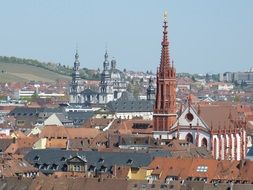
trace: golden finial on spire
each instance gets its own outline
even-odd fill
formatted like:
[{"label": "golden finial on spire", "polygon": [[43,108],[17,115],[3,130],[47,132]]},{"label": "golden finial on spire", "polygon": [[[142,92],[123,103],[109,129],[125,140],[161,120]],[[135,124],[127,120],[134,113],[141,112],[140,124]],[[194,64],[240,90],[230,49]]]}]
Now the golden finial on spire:
[{"label": "golden finial on spire", "polygon": [[166,10],[164,13],[164,21],[167,21],[167,18],[168,14]]}]

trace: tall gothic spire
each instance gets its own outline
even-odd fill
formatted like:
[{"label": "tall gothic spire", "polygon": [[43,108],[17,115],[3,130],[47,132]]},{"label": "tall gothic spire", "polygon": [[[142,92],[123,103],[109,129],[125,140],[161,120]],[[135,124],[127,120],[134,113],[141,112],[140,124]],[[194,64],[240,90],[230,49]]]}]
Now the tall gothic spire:
[{"label": "tall gothic spire", "polygon": [[164,69],[164,67],[169,66],[170,66],[170,62],[169,49],[168,34],[167,27],[168,29],[167,20],[167,12],[164,13],[164,17],[163,34],[163,39],[161,44],[162,46],[161,58],[160,63],[160,69]]},{"label": "tall gothic spire", "polygon": [[170,63],[169,50],[169,45],[167,27],[168,29],[167,22],[167,13],[164,14],[163,36],[162,43],[161,42],[162,48],[161,55],[160,66],[157,72],[157,83],[156,100],[154,110],[153,121],[154,119],[154,130],[157,131],[168,131],[176,121],[176,116],[177,118],[176,111],[176,71],[173,65],[172,67]]}]

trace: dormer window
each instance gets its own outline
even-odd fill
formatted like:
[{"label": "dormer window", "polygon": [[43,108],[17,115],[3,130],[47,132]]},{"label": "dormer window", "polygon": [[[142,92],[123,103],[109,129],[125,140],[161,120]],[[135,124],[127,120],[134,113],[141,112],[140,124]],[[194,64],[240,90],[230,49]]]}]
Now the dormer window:
[{"label": "dormer window", "polygon": [[98,163],[103,163],[104,161],[103,157],[102,159],[101,157],[98,161]]},{"label": "dormer window", "polygon": [[95,172],[96,171],[96,167],[92,165],[89,167],[89,171],[91,172]]},{"label": "dormer window", "polygon": [[198,166],[196,170],[198,172],[204,173],[208,171],[208,167],[206,166]]},{"label": "dormer window", "polygon": [[45,163],[44,163],[41,168],[43,170],[47,170],[49,165]]},{"label": "dormer window", "polygon": [[35,163],[34,166],[35,167],[39,169],[40,169],[41,165],[42,164]]},{"label": "dormer window", "polygon": [[132,159],[128,159],[127,162],[128,165],[130,165],[134,162],[133,161]]},{"label": "dormer window", "polygon": [[34,158],[34,161],[38,161],[40,158],[37,154]]},{"label": "dormer window", "polygon": [[51,169],[53,170],[57,170],[58,169],[58,165],[56,164],[52,164]]},{"label": "dormer window", "polygon": [[66,161],[67,160],[64,156],[63,158],[62,156],[61,161]]},{"label": "dormer window", "polygon": [[101,172],[106,172],[107,171],[107,167],[103,165],[102,165],[100,169]]}]

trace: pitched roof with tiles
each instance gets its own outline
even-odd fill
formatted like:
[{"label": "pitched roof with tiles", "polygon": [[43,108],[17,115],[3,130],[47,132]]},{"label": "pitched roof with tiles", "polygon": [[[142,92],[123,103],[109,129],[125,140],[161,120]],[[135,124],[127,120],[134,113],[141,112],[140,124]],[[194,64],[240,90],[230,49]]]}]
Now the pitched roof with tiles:
[{"label": "pitched roof with tiles", "polygon": [[46,144],[46,148],[61,148],[66,149],[67,147],[67,141],[69,140],[65,139],[47,139]]},{"label": "pitched roof with tiles", "polygon": [[32,172],[38,172],[38,170],[39,169],[35,168],[26,161],[22,159],[16,159],[12,157],[8,158],[0,158],[0,172],[4,177],[8,177],[17,176],[20,174],[24,174]]},{"label": "pitched roof with tiles", "polygon": [[148,167],[149,169],[153,170],[152,174],[158,175],[160,180],[165,180],[167,176],[177,177],[182,180],[186,180],[188,178],[206,178],[206,180],[210,182],[210,181],[219,179],[228,181],[231,180],[235,180],[239,178],[238,161],[223,161],[225,160],[220,161],[212,159],[190,158],[177,158],[173,157],[169,158],[161,158],[159,157],[154,159]]},{"label": "pitched roof with tiles", "polygon": [[[90,143],[89,139],[85,138],[83,139],[69,139],[67,143],[67,146],[68,150],[78,150],[80,151],[89,150],[89,147]],[[97,136],[99,136],[98,134]]]},{"label": "pitched roof with tiles", "polygon": [[139,134],[152,135],[153,130],[152,121],[148,120],[133,119],[131,120],[118,119],[114,120],[109,130],[112,131],[116,131],[120,133],[121,134]]},{"label": "pitched roof with tiles", "polygon": [[70,139],[81,138],[85,138],[92,139],[94,138],[102,132],[98,129],[92,128],[66,128],[68,135],[69,133],[69,137]]},{"label": "pitched roof with tiles", "polygon": [[34,144],[39,138],[37,137],[27,137],[23,138],[18,138],[10,144],[6,150],[5,149],[5,153],[9,154],[13,154],[17,152],[19,150],[17,149],[26,148],[32,148]]},{"label": "pitched roof with tiles", "polygon": [[111,121],[112,121],[111,119],[97,118],[91,118],[87,120],[86,121],[82,126],[82,127],[89,128],[102,128],[102,129],[108,126]]},{"label": "pitched roof with tiles", "polygon": [[67,128],[63,126],[59,126],[53,125],[51,126],[45,126],[39,136],[41,137],[39,138],[54,138],[71,139],[82,138],[86,138],[91,139],[96,137],[100,132],[98,129],[92,128]]},{"label": "pitched roof with tiles", "polygon": [[199,105],[198,110],[200,116],[205,123],[211,128],[211,126],[212,126],[214,130],[218,130],[219,128],[224,129],[224,127],[229,130],[229,126],[231,126],[233,130],[236,121],[242,121],[242,119],[234,106],[230,105]]}]

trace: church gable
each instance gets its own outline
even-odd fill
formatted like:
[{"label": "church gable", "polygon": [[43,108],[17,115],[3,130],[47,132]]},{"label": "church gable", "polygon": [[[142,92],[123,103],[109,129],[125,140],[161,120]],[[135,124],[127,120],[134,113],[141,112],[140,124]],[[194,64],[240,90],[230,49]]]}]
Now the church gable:
[{"label": "church gable", "polygon": [[109,106],[103,106],[103,107],[95,112],[97,114],[106,114],[115,113],[115,111]]},{"label": "church gable", "polygon": [[87,161],[85,160],[87,159],[79,156],[75,156],[73,157],[69,159],[68,158],[68,163],[86,163]]},{"label": "church gable", "polygon": [[195,109],[191,106],[190,106],[186,108],[178,118],[176,123],[174,124],[172,128],[176,128],[179,123],[179,126],[197,126],[201,127],[205,129],[209,129],[209,128],[205,123],[198,115]]}]

